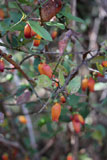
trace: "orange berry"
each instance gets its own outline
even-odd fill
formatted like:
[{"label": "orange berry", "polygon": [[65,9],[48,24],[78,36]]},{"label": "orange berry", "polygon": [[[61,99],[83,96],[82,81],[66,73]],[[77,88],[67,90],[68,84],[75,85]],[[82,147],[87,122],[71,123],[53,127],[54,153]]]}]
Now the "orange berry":
[{"label": "orange berry", "polygon": [[0,9],[0,20],[3,20],[5,16],[3,9]]},{"label": "orange berry", "polygon": [[90,92],[94,92],[94,89],[95,81],[91,76],[88,81],[88,87],[90,91]]},{"label": "orange berry", "polygon": [[2,156],[2,160],[8,160],[9,158],[8,159],[8,154],[6,153],[5,152]]},{"label": "orange berry", "polygon": [[73,117],[73,121],[74,119],[76,122],[80,122],[83,126],[85,122],[83,117],[79,114],[75,114]]},{"label": "orange berry", "polygon": [[38,69],[40,73],[40,74],[44,74],[43,69],[43,65],[44,67],[45,63],[41,63],[38,65]]},{"label": "orange berry", "polygon": [[81,86],[83,91],[85,91],[88,87],[88,78],[84,78],[82,81],[82,82]]},{"label": "orange berry", "polygon": [[73,158],[71,154],[70,153],[67,157],[67,160],[73,160]]},{"label": "orange berry", "polygon": [[52,39],[54,40],[57,36],[57,31],[53,31],[51,34]]},{"label": "orange berry", "polygon": [[24,34],[25,38],[31,38],[31,28],[29,24],[25,24],[27,25],[24,27]]},{"label": "orange berry", "polygon": [[52,76],[52,71],[51,67],[47,64],[43,63],[41,63],[38,65],[38,69],[40,73],[41,74],[47,75],[50,79]]},{"label": "orange berry", "polygon": [[107,67],[107,61],[103,61],[102,64],[103,67]]},{"label": "orange berry", "polygon": [[37,47],[40,45],[41,37],[41,36],[37,34],[35,37],[37,39],[33,40],[33,45]]},{"label": "orange berry", "polygon": [[0,72],[3,72],[4,71],[5,63],[4,65],[4,60],[2,59],[0,59]]},{"label": "orange berry", "polygon": [[66,100],[64,96],[61,96],[60,99],[61,102],[64,103],[66,102]]},{"label": "orange berry", "polygon": [[51,113],[52,117],[52,121],[54,121],[58,122],[61,112],[61,105],[59,103],[55,103],[52,107]]},{"label": "orange berry", "polygon": [[79,133],[81,129],[81,125],[80,122],[78,122],[74,120],[72,121],[74,129],[76,133]]},{"label": "orange berry", "polygon": [[18,119],[20,123],[25,124],[27,123],[27,118],[26,120],[25,116],[18,116]]},{"label": "orange berry", "polygon": [[52,71],[51,67],[47,64],[46,64],[44,65],[43,66],[43,74],[49,76],[47,77],[52,78]]}]

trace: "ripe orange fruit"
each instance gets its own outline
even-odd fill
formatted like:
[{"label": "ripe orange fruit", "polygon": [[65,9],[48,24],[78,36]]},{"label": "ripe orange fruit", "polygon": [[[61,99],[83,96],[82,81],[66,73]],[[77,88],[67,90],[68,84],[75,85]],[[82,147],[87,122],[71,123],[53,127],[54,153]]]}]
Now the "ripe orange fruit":
[{"label": "ripe orange fruit", "polygon": [[29,24],[25,24],[27,25],[24,27],[24,34],[25,38],[31,38],[31,28]]},{"label": "ripe orange fruit", "polygon": [[66,100],[64,96],[61,96],[60,99],[61,102],[64,103],[66,102]]},{"label": "ripe orange fruit", "polygon": [[2,160],[8,160],[8,154],[6,153],[5,152],[2,156]]},{"label": "ripe orange fruit", "polygon": [[51,112],[52,117],[52,121],[54,121],[58,122],[61,112],[61,105],[59,103],[55,103],[52,107]]},{"label": "ripe orange fruit", "polygon": [[83,91],[85,91],[88,87],[88,78],[84,78],[82,81],[82,82],[81,86]]},{"label": "ripe orange fruit", "polygon": [[85,122],[83,117],[79,114],[75,114],[73,117],[73,121],[74,119],[76,122],[80,122],[83,126]]},{"label": "ripe orange fruit", "polygon": [[39,70],[40,74],[44,74],[43,69],[43,65],[44,67],[45,63],[40,63],[38,66],[38,72]]},{"label": "ripe orange fruit", "polygon": [[[35,37],[37,39],[33,40],[33,45],[37,47],[40,45],[40,41],[41,41],[41,36],[37,34]],[[34,32],[34,31],[33,31]],[[34,34],[34,33],[33,34]]]},{"label": "ripe orange fruit", "polygon": [[67,160],[73,160],[73,158],[71,154],[70,153],[67,157]]},{"label": "ripe orange fruit", "polygon": [[95,81],[91,76],[88,81],[88,87],[90,91],[90,92],[94,92],[94,89]]},{"label": "ripe orange fruit", "polygon": [[18,116],[18,119],[20,123],[25,124],[27,123],[27,118],[26,120],[25,116]]},{"label": "ripe orange fruit", "polygon": [[78,122],[74,120],[72,122],[74,129],[76,133],[79,133],[81,129],[81,126],[80,122]]},{"label": "ripe orange fruit", "polygon": [[107,67],[107,61],[103,61],[102,64],[103,67]]},{"label": "ripe orange fruit", "polygon": [[47,64],[46,63],[43,67],[43,71],[44,75],[46,75],[50,78],[52,78],[52,71],[51,67]]},{"label": "ripe orange fruit", "polygon": [[5,16],[4,12],[2,8],[0,8],[0,20],[3,20]]},{"label": "ripe orange fruit", "polygon": [[47,75],[50,79],[52,76],[52,71],[51,67],[47,64],[43,63],[41,63],[38,65],[38,69],[40,73],[41,74]]},{"label": "ripe orange fruit", "polygon": [[3,72],[5,67],[4,60],[2,59],[0,59],[0,72]]},{"label": "ripe orange fruit", "polygon": [[57,36],[57,31],[53,31],[51,34],[52,39],[54,40]]}]

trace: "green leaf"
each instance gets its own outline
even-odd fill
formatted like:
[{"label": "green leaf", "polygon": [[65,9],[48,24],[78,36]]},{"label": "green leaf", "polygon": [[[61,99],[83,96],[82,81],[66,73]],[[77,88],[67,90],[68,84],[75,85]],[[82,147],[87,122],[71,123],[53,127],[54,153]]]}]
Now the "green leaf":
[{"label": "green leaf", "polygon": [[100,142],[101,140],[102,142],[102,137],[103,139],[101,132],[97,130],[92,133],[92,137],[96,140]]},{"label": "green leaf", "polygon": [[99,63],[103,63],[101,62],[103,61],[105,57],[103,56],[96,56],[98,57],[94,57],[91,61],[91,63],[97,63],[95,62]]},{"label": "green leaf", "polygon": [[94,128],[98,130],[102,133],[103,137],[107,136],[106,135],[106,131],[104,127],[102,126],[104,125],[99,125],[101,124],[98,125]]},{"label": "green leaf", "polygon": [[56,22],[47,22],[46,25],[51,26],[55,26],[61,29],[65,29],[65,28],[64,24]]},{"label": "green leaf", "polygon": [[65,79],[62,71],[59,72],[59,77],[58,77],[60,85],[63,86],[64,85]]},{"label": "green leaf", "polygon": [[70,112],[69,111],[68,108],[62,108],[61,110],[61,114],[59,120],[63,122],[69,122],[70,120],[69,116],[66,114]]},{"label": "green leaf", "polygon": [[78,103],[77,108],[78,106],[79,112],[83,117],[84,118],[86,118],[89,113],[89,109],[88,104],[87,102],[80,102],[82,103]]},{"label": "green leaf", "polygon": [[9,2],[9,8],[18,8],[18,6],[16,2]]},{"label": "green leaf", "polygon": [[45,88],[53,86],[52,85],[52,81],[48,76],[44,75],[40,75],[39,77],[38,75],[37,86],[41,87],[45,87]]},{"label": "green leaf", "polygon": [[86,22],[82,19],[78,17],[74,16],[70,13],[65,11],[62,11],[61,14],[67,18],[71,20],[73,20],[80,23],[84,23]]},{"label": "green leaf", "polygon": [[14,11],[15,12],[11,11],[9,12],[10,18],[10,20],[15,23],[17,23],[19,20],[20,22],[20,20],[22,16],[22,14],[17,11],[16,12]]},{"label": "green leaf", "polygon": [[79,160],[92,160],[92,158],[90,158],[87,154],[83,154],[79,156]]},{"label": "green leaf", "polygon": [[17,0],[21,3],[30,5],[29,4],[31,3],[29,1],[25,0]]},{"label": "green leaf", "polygon": [[38,64],[39,66],[41,59],[40,61],[40,57],[36,57],[34,61],[34,68],[37,73],[38,71]]},{"label": "green leaf", "polygon": [[0,31],[8,31],[9,30],[10,24],[10,22],[11,24],[10,19],[5,19],[4,21],[0,22]]},{"label": "green leaf", "polygon": [[67,101],[70,106],[75,105],[77,105],[79,102],[80,97],[75,95],[69,95],[71,96],[67,97]]},{"label": "green leaf", "polygon": [[33,30],[43,38],[49,41],[52,41],[52,38],[50,34],[46,29],[41,26],[40,26],[38,22],[30,21],[28,21],[29,24]]},{"label": "green leaf", "polygon": [[15,30],[19,31],[23,31],[24,29],[25,23],[23,22],[22,22],[18,23],[18,24],[11,27],[10,30],[11,31],[17,31]]},{"label": "green leaf", "polygon": [[67,87],[67,89],[68,93],[75,93],[80,89],[81,83],[81,77],[79,76],[75,76],[77,77],[73,78],[73,80],[71,80]]},{"label": "green leaf", "polygon": [[97,62],[96,63],[97,68],[102,75],[103,73],[103,66]]}]

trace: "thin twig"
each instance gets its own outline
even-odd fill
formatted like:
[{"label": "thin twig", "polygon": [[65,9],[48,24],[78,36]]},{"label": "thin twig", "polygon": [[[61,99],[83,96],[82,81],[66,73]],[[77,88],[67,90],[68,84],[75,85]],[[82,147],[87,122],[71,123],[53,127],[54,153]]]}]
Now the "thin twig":
[{"label": "thin twig", "polygon": [[2,53],[1,49],[0,51],[0,55],[7,61],[14,66],[15,66],[16,69],[20,72],[21,72],[25,79],[32,84],[35,84],[35,81],[29,78],[27,75],[20,67],[14,60],[11,60],[13,59],[9,57],[6,53]]}]

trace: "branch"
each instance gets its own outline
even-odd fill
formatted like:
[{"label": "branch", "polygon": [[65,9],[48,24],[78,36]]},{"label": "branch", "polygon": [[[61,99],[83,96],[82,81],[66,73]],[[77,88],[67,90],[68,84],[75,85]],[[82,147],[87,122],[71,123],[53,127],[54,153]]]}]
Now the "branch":
[{"label": "branch", "polygon": [[21,73],[27,81],[34,85],[35,83],[35,81],[29,78],[26,73],[22,70],[18,64],[13,60],[5,53],[2,53],[1,49],[0,51],[0,55],[7,61],[14,66],[15,66],[16,69],[20,72],[21,72]]}]

